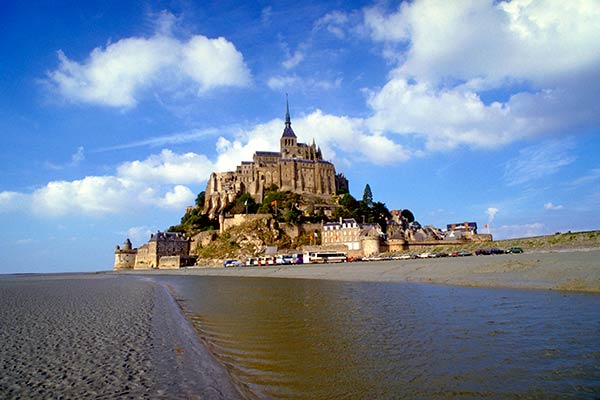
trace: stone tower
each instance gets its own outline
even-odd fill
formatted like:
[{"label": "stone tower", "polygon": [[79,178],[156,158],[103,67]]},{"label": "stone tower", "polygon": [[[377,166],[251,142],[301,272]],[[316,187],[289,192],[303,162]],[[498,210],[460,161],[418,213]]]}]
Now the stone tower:
[{"label": "stone tower", "polygon": [[288,99],[286,93],[286,106],[285,125],[283,133],[280,139],[280,150],[282,158],[288,158],[285,156],[291,155],[293,149],[297,147],[297,138],[291,126],[291,120],[289,110],[289,104]]}]

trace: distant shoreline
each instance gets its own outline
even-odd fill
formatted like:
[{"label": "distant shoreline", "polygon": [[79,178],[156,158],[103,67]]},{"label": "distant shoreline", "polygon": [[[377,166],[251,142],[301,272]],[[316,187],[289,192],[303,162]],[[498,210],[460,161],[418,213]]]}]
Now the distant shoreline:
[{"label": "distant shoreline", "polygon": [[240,277],[262,277],[376,282],[415,282],[464,286],[551,290],[596,293],[600,293],[600,248],[579,248],[575,249],[548,250],[540,249],[522,254],[509,254],[490,256],[474,256],[432,259],[362,262],[335,264],[309,264],[294,266],[238,267],[231,268],[215,267],[191,267],[178,270],[142,270],[113,272],[114,274],[157,275],[235,276]]}]

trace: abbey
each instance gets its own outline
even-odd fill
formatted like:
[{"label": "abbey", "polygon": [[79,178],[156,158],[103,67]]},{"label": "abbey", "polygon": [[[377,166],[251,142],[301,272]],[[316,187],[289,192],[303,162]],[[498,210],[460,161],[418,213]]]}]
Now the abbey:
[{"label": "abbey", "polygon": [[233,171],[218,173],[212,173],[208,181],[205,193],[205,202],[203,212],[213,218],[218,214],[239,195],[246,193],[250,194],[257,202],[262,202],[265,190],[275,185],[282,191],[290,191],[304,195],[313,195],[327,197],[334,195],[340,189],[348,189],[348,182],[343,174],[336,174],[334,165],[330,162],[323,160],[320,148],[315,145],[314,140],[312,144],[298,143],[297,138],[291,126],[291,121],[289,111],[289,105],[286,98],[285,128],[280,139],[280,152],[256,151],[252,161],[244,161]]}]

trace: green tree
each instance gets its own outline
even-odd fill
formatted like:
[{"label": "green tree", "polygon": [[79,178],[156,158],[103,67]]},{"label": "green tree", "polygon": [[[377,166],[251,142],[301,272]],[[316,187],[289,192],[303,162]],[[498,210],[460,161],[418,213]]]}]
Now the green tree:
[{"label": "green tree", "polygon": [[369,222],[374,222],[379,224],[384,232],[386,232],[387,226],[387,221],[391,219],[391,214],[385,204],[381,202],[374,202],[372,207],[370,209]]},{"label": "green tree", "polygon": [[244,193],[237,197],[235,201],[231,203],[225,208],[225,212],[233,214],[243,214],[247,212],[252,214],[257,212],[258,206],[250,194]]},{"label": "green tree", "polygon": [[192,235],[200,231],[211,230],[218,228],[218,222],[214,220],[209,219],[207,214],[202,214],[202,208],[194,208],[189,212],[184,215],[181,219],[180,224],[173,226],[169,227],[168,232],[179,232],[186,233]]},{"label": "green tree", "polygon": [[205,199],[205,191],[203,191],[199,193],[195,201],[196,206],[201,207],[201,208],[204,207]]},{"label": "green tree", "polygon": [[373,204],[373,195],[369,184],[367,183],[364,190],[362,201],[366,206],[370,208]]},{"label": "green tree", "polygon": [[285,222],[290,223],[297,223],[301,215],[301,213],[296,207],[292,207],[292,208],[286,211],[285,210],[284,218]]}]

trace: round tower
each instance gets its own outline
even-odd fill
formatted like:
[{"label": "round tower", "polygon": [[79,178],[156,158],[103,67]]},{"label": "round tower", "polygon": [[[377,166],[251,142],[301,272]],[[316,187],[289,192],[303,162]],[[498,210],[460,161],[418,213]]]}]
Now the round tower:
[{"label": "round tower", "polygon": [[133,249],[131,241],[127,238],[121,247],[117,245],[115,248],[114,270],[127,269],[134,269],[135,260],[137,253],[137,249]]}]

